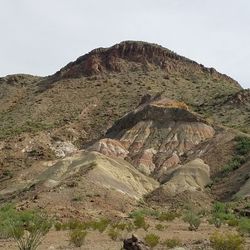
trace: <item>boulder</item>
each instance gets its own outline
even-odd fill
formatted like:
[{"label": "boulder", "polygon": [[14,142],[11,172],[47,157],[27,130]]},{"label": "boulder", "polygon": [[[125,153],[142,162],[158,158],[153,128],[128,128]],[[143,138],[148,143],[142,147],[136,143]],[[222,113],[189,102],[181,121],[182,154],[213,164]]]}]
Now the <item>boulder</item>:
[{"label": "boulder", "polygon": [[139,238],[135,235],[132,235],[132,237],[124,240],[123,243],[123,249],[128,250],[150,250],[150,248],[149,247],[145,245],[145,243],[138,239]]}]

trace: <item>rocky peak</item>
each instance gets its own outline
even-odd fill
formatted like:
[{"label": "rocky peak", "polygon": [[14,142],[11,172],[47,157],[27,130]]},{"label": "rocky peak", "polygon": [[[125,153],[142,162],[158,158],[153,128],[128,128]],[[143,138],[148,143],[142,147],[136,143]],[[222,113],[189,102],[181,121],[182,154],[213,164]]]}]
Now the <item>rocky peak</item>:
[{"label": "rocky peak", "polygon": [[105,74],[111,72],[125,72],[133,70],[134,71],[139,69],[145,71],[160,69],[169,73],[176,73],[180,72],[184,73],[188,71],[193,72],[197,71],[225,78],[229,81],[236,82],[227,76],[219,73],[213,68],[207,68],[202,65],[195,62],[159,45],[140,41],[125,41],[108,48],[99,48],[93,50],[87,54],[80,57],[75,61],[70,63],[56,73],[56,76],[60,78],[72,78],[84,76],[89,76],[99,74]]}]

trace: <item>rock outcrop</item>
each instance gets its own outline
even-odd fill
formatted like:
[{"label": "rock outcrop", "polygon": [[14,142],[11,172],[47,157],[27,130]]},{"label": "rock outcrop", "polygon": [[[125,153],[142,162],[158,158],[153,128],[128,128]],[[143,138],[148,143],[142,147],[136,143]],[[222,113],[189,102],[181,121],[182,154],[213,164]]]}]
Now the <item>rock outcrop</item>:
[{"label": "rock outcrop", "polygon": [[175,196],[186,191],[194,192],[195,191],[204,191],[205,186],[210,182],[210,169],[208,165],[204,163],[201,159],[195,159],[182,166],[181,164],[176,170],[169,174],[165,183],[155,190],[152,195],[156,195],[163,198],[165,196]]},{"label": "rock outcrop", "polygon": [[127,156],[129,152],[119,141],[108,138],[106,138],[98,141],[88,149],[91,151],[97,151],[105,155],[115,157],[123,158],[123,159]]},{"label": "rock outcrop", "polygon": [[146,174],[152,176],[161,181],[163,181],[168,172],[174,170],[181,162],[180,158],[199,144],[213,137],[216,131],[206,121],[196,114],[189,111],[187,106],[183,103],[159,97],[157,98],[149,98],[149,101],[144,102],[133,111],[127,114],[115,123],[108,131],[106,137],[112,139],[103,139],[89,149],[96,150],[110,156],[117,156],[125,158],[133,164],[137,169]]},{"label": "rock outcrop", "polygon": [[[144,42],[134,41],[125,41],[108,48],[98,48],[85,55],[78,58],[75,62],[71,62],[59,71],[55,76],[64,78],[79,77],[84,75],[87,76],[110,72],[125,72],[136,68],[145,70],[145,71],[157,69],[161,69],[168,73],[184,72],[188,69],[194,71],[206,72],[217,77],[221,77],[221,74],[217,72],[214,68],[207,68],[202,65],[195,62],[159,45]],[[235,82],[230,77],[223,75],[222,77],[226,78],[230,82]]]},{"label": "rock outcrop", "polygon": [[139,240],[138,236],[132,235],[132,237],[124,240],[123,243],[123,249],[128,250],[148,250],[151,249],[147,246],[146,245],[143,241]]},{"label": "rock outcrop", "polygon": [[204,163],[201,159],[196,159],[191,161],[184,165],[180,165],[166,176],[165,183],[158,188],[151,192],[148,196],[148,200],[160,202],[160,203],[169,201],[175,199],[181,202],[185,202],[185,201],[193,198],[192,203],[196,200],[200,203],[202,203],[202,199],[207,196],[204,192],[206,185],[210,183],[210,169],[208,165]]},{"label": "rock outcrop", "polygon": [[6,197],[20,193],[32,187],[38,186],[44,190],[49,190],[63,185],[69,179],[77,176],[81,176],[79,182],[87,183],[107,189],[114,190],[121,193],[136,199],[140,199],[144,195],[156,188],[158,184],[156,181],[142,174],[127,162],[121,159],[108,157],[96,152],[81,152],[81,151],[69,157],[53,162],[44,162],[42,167],[39,171],[35,165],[32,172],[29,168],[29,170],[25,171],[9,183],[7,188],[0,190],[0,197]]}]

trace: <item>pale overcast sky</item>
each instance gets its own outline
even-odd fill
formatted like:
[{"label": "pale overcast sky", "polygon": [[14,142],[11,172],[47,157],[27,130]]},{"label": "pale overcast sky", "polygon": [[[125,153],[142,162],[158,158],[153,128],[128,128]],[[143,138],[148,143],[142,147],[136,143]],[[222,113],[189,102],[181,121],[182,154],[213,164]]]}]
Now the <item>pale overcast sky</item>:
[{"label": "pale overcast sky", "polygon": [[16,73],[26,73],[44,76],[55,72],[69,62],[97,47],[107,47],[124,40],[140,40],[157,43],[191,59],[229,75],[236,79],[245,88],[250,87],[250,0],[109,0],[0,0],[0,29],[1,33],[0,60],[0,76]]}]

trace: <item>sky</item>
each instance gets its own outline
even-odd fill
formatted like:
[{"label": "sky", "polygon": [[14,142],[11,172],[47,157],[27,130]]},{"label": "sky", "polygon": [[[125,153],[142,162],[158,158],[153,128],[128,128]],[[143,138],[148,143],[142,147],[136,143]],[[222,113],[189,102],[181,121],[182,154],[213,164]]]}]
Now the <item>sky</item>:
[{"label": "sky", "polygon": [[0,0],[0,35],[0,76],[17,73],[25,73],[43,76],[52,74],[71,61],[97,47],[108,47],[125,40],[136,40],[156,43],[207,66],[216,68],[219,72],[224,73],[234,78],[245,88],[250,88],[250,0],[244,0],[125,0],[16,0]]}]

